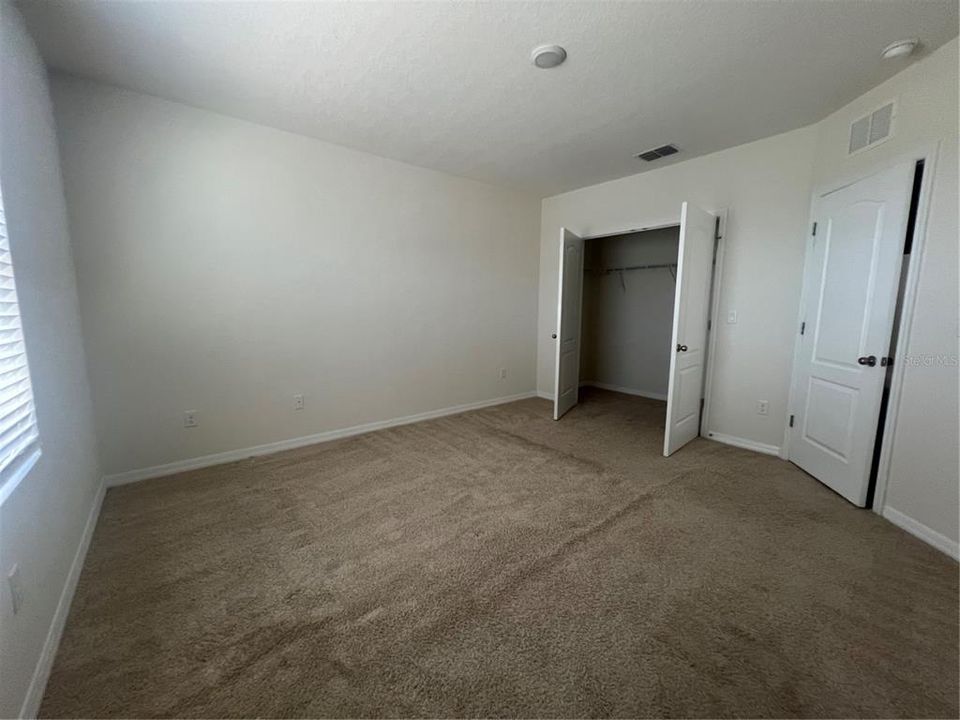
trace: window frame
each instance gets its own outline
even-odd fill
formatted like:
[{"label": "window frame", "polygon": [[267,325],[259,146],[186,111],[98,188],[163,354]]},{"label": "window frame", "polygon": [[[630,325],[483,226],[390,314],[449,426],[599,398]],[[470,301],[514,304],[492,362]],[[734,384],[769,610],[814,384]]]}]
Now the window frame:
[{"label": "window frame", "polygon": [[[28,430],[20,442],[9,445],[14,449],[0,464],[0,506],[10,496],[37,463],[42,454],[40,430],[37,416],[33,378],[31,371],[22,312],[16,282],[13,256],[2,191],[0,189],[0,256],[7,255],[7,260],[0,260],[0,264],[9,268],[9,275],[0,277],[0,303],[4,303],[15,309],[15,315],[7,316],[15,319],[14,331],[19,330],[19,339],[5,341],[7,345],[20,344],[20,350],[6,359],[22,358],[24,374],[25,388],[11,395],[11,399],[26,392],[27,400],[21,405],[29,409],[29,413],[10,427],[15,428],[22,422]],[[7,416],[16,412],[21,406],[13,405]],[[9,332],[12,328],[0,327],[0,333]],[[7,277],[11,287],[1,287]]]}]

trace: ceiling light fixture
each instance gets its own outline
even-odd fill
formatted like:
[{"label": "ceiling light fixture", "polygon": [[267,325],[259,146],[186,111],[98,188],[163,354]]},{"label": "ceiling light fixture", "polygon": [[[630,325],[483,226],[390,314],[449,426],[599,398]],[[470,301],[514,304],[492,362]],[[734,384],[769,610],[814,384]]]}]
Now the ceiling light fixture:
[{"label": "ceiling light fixture", "polygon": [[917,39],[908,39],[895,42],[886,47],[882,52],[882,59],[894,59],[908,56],[914,52],[919,42]]},{"label": "ceiling light fixture", "polygon": [[558,45],[543,45],[534,49],[531,54],[531,60],[538,68],[547,69],[557,67],[565,61],[567,54],[564,48]]}]

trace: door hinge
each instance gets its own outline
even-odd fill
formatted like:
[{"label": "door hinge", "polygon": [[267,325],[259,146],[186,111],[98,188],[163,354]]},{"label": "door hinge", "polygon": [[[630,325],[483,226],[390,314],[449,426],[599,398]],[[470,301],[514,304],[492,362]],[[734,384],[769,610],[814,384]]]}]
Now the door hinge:
[{"label": "door hinge", "polygon": [[814,222],[812,226],[812,236],[816,236],[817,232],[817,222]]},{"label": "door hinge", "polygon": [[804,335],[805,331],[805,321],[801,323],[800,334],[800,335]]},{"label": "door hinge", "polygon": [[789,427],[794,427],[794,416],[792,413],[789,417]]},{"label": "door hinge", "polygon": [[712,319],[708,318],[707,323],[707,327],[708,333],[711,329],[712,325]]}]

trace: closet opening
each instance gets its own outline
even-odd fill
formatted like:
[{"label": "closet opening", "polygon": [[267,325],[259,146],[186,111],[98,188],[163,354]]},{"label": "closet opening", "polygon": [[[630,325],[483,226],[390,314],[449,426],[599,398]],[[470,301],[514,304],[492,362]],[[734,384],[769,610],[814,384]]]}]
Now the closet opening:
[{"label": "closet opening", "polygon": [[579,376],[580,402],[586,405],[616,399],[602,391],[609,391],[646,399],[645,403],[637,403],[637,412],[649,421],[654,419],[662,429],[666,421],[666,403],[669,383],[680,230],[679,225],[666,227],[595,238],[585,238],[584,246]]},{"label": "closet opening", "polygon": [[709,381],[707,373],[713,296],[719,289],[715,272],[721,252],[725,209],[716,215],[685,201],[680,206],[679,222],[584,238],[565,227],[560,228],[557,328],[550,336],[556,341],[555,386],[553,416],[557,421],[579,403],[581,383],[639,396],[655,403],[665,397],[663,456],[669,456],[701,434],[701,418],[709,413]]}]

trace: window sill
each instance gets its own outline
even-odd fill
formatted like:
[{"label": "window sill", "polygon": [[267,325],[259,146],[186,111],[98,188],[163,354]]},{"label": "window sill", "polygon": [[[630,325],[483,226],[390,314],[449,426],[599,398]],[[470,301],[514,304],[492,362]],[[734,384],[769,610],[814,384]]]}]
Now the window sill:
[{"label": "window sill", "polygon": [[15,464],[11,467],[6,468],[4,475],[0,480],[0,506],[4,505],[7,500],[13,493],[21,482],[30,472],[41,456],[41,449],[38,445],[27,450]]}]

